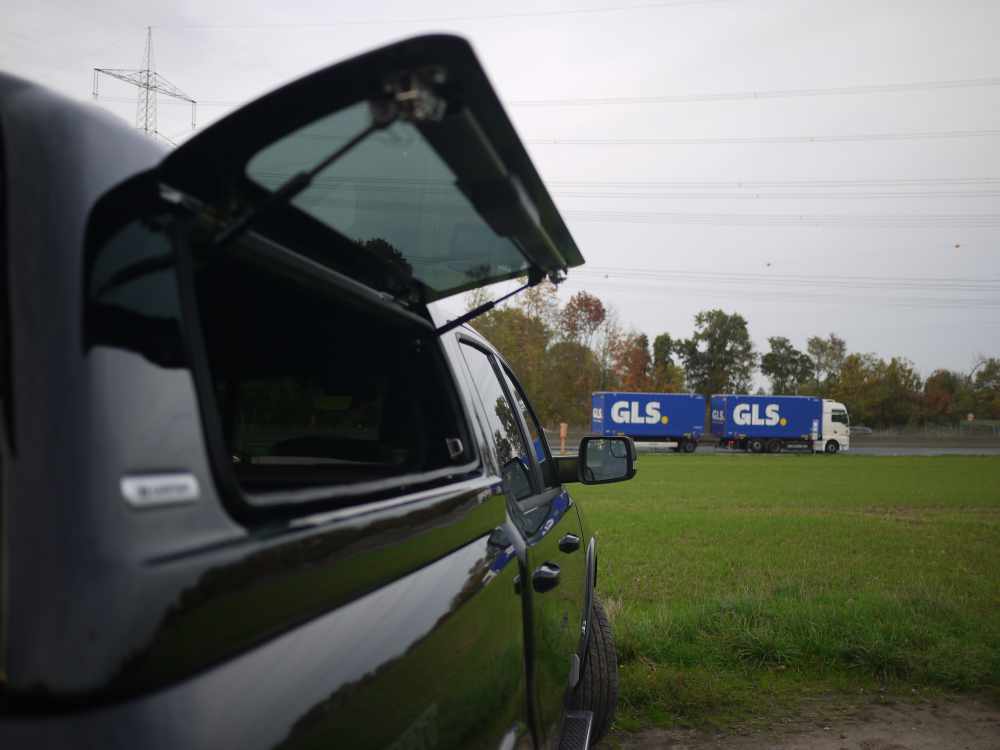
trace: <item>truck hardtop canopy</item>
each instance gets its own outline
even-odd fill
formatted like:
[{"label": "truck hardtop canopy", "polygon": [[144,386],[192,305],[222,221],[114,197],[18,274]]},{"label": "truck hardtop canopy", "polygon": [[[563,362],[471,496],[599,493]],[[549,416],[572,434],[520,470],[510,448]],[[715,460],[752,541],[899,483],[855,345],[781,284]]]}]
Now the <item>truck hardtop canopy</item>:
[{"label": "truck hardtop canopy", "polygon": [[217,244],[250,229],[407,305],[420,305],[494,282],[526,275],[534,283],[547,276],[555,278],[585,262],[468,43],[456,36],[432,35],[403,41],[328,67],[274,91],[224,118],[171,153],[158,168],[157,178],[167,193],[180,193],[187,205],[194,206]]}]

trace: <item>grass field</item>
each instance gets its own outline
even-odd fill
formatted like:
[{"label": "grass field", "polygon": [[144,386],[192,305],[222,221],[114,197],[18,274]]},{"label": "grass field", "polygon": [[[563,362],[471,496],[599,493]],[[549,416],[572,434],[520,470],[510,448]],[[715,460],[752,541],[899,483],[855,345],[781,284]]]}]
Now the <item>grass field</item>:
[{"label": "grass field", "polygon": [[621,661],[622,692],[617,725],[625,730],[651,726],[718,726],[771,721],[816,696],[984,691],[1000,699],[1000,459],[991,457],[713,456],[641,456],[637,478],[625,484],[574,489],[599,540],[599,588],[612,617]]}]

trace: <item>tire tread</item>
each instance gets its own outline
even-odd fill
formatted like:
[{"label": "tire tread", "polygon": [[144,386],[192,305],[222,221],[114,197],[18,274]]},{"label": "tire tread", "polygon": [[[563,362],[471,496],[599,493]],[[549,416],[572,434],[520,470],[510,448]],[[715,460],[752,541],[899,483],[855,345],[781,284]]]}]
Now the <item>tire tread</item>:
[{"label": "tire tread", "polygon": [[570,699],[570,708],[592,711],[594,716],[590,741],[595,744],[607,734],[613,720],[618,697],[618,661],[611,627],[602,604],[595,593],[591,615],[591,630],[578,684]]}]

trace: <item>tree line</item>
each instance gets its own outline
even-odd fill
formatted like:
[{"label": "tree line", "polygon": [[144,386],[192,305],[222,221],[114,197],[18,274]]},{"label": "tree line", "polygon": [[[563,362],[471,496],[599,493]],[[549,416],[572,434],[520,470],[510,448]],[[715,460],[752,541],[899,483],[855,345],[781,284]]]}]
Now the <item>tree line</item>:
[{"label": "tree line", "polygon": [[[820,396],[845,402],[854,422],[877,428],[933,424],[956,424],[971,414],[977,419],[1000,420],[1000,357],[980,356],[969,373],[937,368],[925,380],[906,357],[883,358],[873,353],[850,352],[844,339],[834,333],[809,337],[801,351],[786,337],[769,337],[767,352],[758,352],[750,337],[748,323],[742,315],[713,308],[696,313],[691,336],[679,339],[664,331],[650,342],[646,335],[623,327],[615,311],[590,292],[579,291],[561,305],[554,286],[544,283],[525,291],[506,306],[495,308],[474,321],[473,325],[499,349],[518,375],[544,423],[589,424],[591,392],[602,390],[715,393],[749,393],[758,370],[769,382],[771,394]],[[470,298],[470,308],[489,299],[482,289]]]}]

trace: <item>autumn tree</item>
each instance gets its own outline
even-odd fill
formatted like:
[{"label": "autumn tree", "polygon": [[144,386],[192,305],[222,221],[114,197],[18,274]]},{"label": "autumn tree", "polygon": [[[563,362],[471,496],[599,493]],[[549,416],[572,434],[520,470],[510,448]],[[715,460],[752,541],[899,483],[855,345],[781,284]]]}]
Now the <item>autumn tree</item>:
[{"label": "autumn tree", "polygon": [[842,361],[839,377],[829,396],[846,404],[851,415],[852,422],[877,427],[876,418],[878,403],[877,383],[880,360],[875,354],[851,353]]},{"label": "autumn tree", "polygon": [[598,377],[595,390],[604,391],[617,390],[620,384],[620,378],[616,366],[616,354],[621,347],[625,334],[618,320],[618,316],[614,309],[606,307],[606,314],[604,320],[595,333],[593,344],[593,348],[598,364]]},{"label": "autumn tree", "polygon": [[619,389],[626,391],[649,391],[653,389],[652,374],[652,358],[650,354],[647,335],[633,332],[623,337],[618,346],[614,356],[614,364],[619,377]]},{"label": "autumn tree", "polygon": [[807,382],[813,374],[813,361],[810,356],[796,349],[786,337],[771,337],[767,339],[771,350],[762,356],[760,370],[771,382],[772,394],[797,394],[801,383]]},{"label": "autumn tree", "polygon": [[[529,317],[540,321],[550,333],[554,334],[559,324],[560,311],[557,286],[546,280],[521,292],[514,300],[514,304]],[[520,283],[526,283],[527,279],[522,279]]]},{"label": "autumn tree", "polygon": [[853,422],[883,427],[899,426],[920,421],[923,413],[923,382],[911,363],[904,358],[895,357],[887,361],[870,354],[851,354],[845,357],[841,364],[837,379],[830,384],[830,396],[847,404]]},{"label": "autumn tree", "polygon": [[652,389],[657,392],[671,393],[682,392],[685,387],[683,370],[674,361],[673,356],[676,343],[668,333],[662,333],[655,338],[653,344],[652,371]]},{"label": "autumn tree", "polygon": [[558,341],[549,347],[544,365],[546,381],[543,391],[543,406],[535,409],[544,410],[550,423],[566,422],[575,425],[589,423],[590,416],[591,394],[596,390],[600,372],[600,366],[594,351],[579,342],[571,341]]},{"label": "autumn tree", "polygon": [[963,374],[944,369],[934,370],[924,383],[923,394],[925,418],[930,421],[940,423],[955,422],[959,417],[962,398],[964,393],[969,390],[967,380]]},{"label": "autumn tree", "polygon": [[829,381],[837,376],[847,353],[845,340],[831,332],[827,338],[816,336],[810,337],[807,342],[807,351],[813,362],[814,378],[816,390],[820,393],[825,393],[825,388],[832,384]]},{"label": "autumn tree", "polygon": [[606,317],[606,310],[604,304],[595,296],[585,291],[581,291],[576,293],[571,297],[558,315],[559,333],[563,340],[580,343],[589,348],[595,335]]},{"label": "autumn tree", "polygon": [[695,331],[691,338],[678,342],[675,348],[683,364],[686,381],[690,388],[707,396],[713,393],[746,392],[750,387],[753,373],[757,363],[757,356],[750,338],[746,320],[738,313],[728,314],[719,309],[698,312],[695,317]]},{"label": "autumn tree", "polygon": [[972,382],[976,417],[982,419],[1000,419],[1000,358],[984,358],[979,361],[974,369],[974,378]]},{"label": "autumn tree", "polygon": [[901,357],[893,357],[887,362],[882,361],[877,372],[879,401],[878,406],[878,421],[887,426],[900,426],[916,421],[919,416],[922,388],[922,380],[910,361]]},{"label": "autumn tree", "polygon": [[975,388],[993,391],[1000,391],[1000,358],[987,357],[981,357],[973,369]]}]

